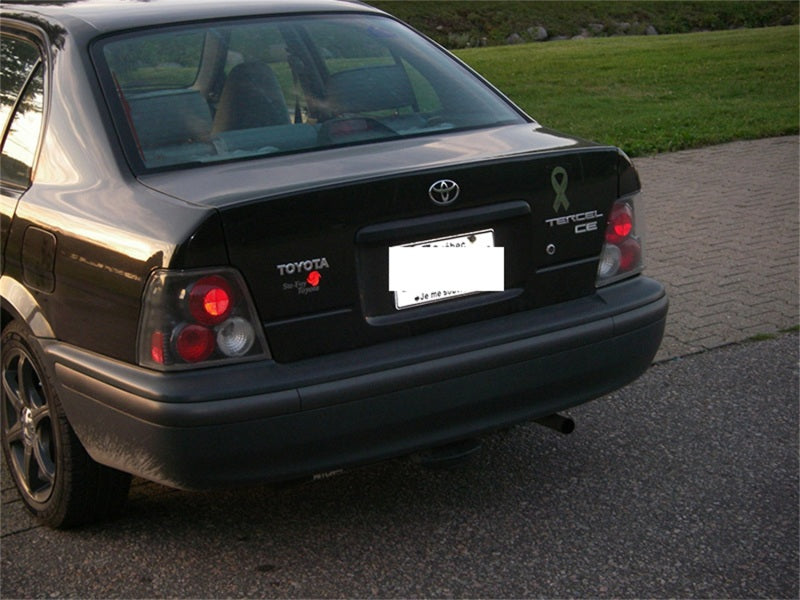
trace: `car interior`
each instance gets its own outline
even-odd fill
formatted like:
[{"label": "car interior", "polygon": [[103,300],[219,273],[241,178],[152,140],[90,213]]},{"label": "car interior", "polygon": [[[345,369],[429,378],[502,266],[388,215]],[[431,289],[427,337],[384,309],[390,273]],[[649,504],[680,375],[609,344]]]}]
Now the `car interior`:
[{"label": "car interior", "polygon": [[397,36],[398,24],[391,20],[372,18],[362,24],[323,22],[302,23],[290,20],[252,24],[198,27],[172,35],[158,32],[102,42],[98,53],[101,78],[112,82],[118,107],[117,121],[126,123],[132,134],[130,144],[146,169],[228,160],[400,137],[519,119],[517,114],[471,77],[453,78],[452,72],[442,76],[432,51],[414,36]]}]

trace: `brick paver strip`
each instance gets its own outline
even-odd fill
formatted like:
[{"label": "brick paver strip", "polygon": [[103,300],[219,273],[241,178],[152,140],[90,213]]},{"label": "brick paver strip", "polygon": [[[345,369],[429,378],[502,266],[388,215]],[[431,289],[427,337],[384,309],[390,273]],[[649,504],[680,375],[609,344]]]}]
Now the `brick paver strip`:
[{"label": "brick paver strip", "polygon": [[655,360],[660,361],[743,340],[759,334],[769,334],[797,326],[800,322],[798,310],[798,279],[800,271],[798,214],[800,206],[800,165],[798,136],[732,143],[700,149],[634,159],[642,181],[647,230],[646,245],[646,273],[663,282],[670,297],[670,309],[664,341]]}]

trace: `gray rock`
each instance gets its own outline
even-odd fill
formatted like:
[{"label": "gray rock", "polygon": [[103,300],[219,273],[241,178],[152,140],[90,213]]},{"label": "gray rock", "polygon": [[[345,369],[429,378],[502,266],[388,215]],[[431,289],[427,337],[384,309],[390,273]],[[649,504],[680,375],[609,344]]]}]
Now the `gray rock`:
[{"label": "gray rock", "polygon": [[535,27],[530,27],[527,31],[529,35],[533,40],[538,42],[548,40],[549,35],[546,29],[542,26]]}]

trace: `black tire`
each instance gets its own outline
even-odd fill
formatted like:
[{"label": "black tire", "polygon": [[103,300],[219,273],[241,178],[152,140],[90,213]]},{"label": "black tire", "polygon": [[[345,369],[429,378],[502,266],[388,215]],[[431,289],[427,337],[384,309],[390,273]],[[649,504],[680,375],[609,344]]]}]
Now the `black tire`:
[{"label": "black tire", "polygon": [[31,512],[51,528],[65,528],[101,520],[119,513],[123,508],[130,486],[131,476],[99,464],[90,458],[68,423],[37,341],[23,324],[14,321],[4,329],[0,341],[2,388],[0,392],[0,431],[3,449],[9,469],[24,503]]}]

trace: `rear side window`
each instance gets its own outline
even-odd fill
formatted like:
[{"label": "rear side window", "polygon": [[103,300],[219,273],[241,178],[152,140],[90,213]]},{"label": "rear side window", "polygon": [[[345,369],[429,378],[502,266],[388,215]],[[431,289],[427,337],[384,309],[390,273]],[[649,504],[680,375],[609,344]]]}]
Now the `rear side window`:
[{"label": "rear side window", "polygon": [[0,38],[0,134],[5,131],[11,113],[22,91],[39,60],[39,52],[35,45],[26,40],[4,34]]},{"label": "rear side window", "polygon": [[0,87],[0,115],[4,128],[4,134],[0,156],[0,172],[4,184],[26,188],[30,183],[42,123],[44,84],[43,69],[37,48],[27,40],[3,36],[2,41],[2,61]]},{"label": "rear side window", "polygon": [[160,169],[316,150],[333,147],[523,122],[526,118],[470,71],[422,37],[396,21],[380,16],[348,14],[227,21],[131,33],[99,41],[91,50],[115,120],[134,170]]}]

